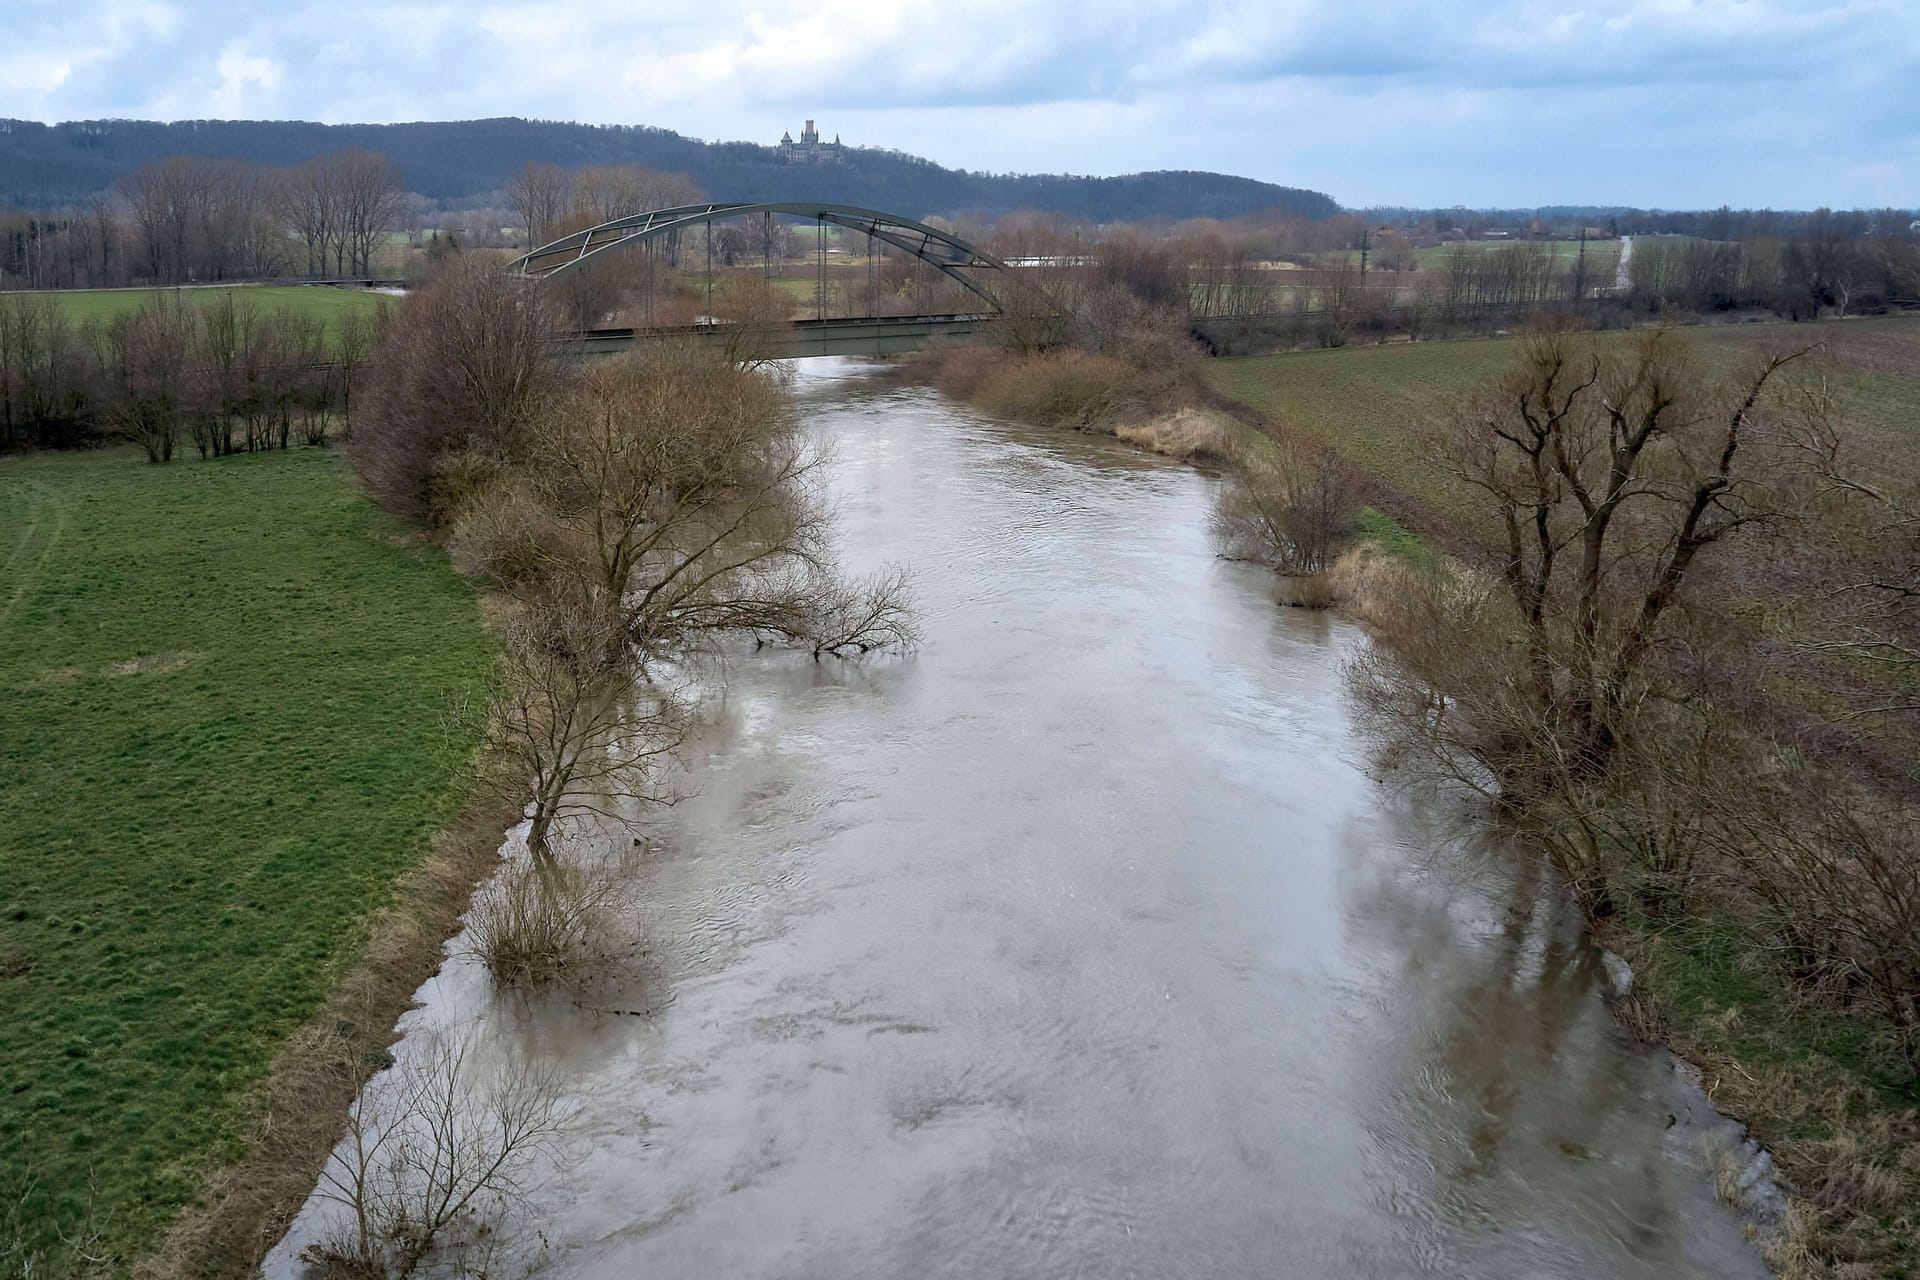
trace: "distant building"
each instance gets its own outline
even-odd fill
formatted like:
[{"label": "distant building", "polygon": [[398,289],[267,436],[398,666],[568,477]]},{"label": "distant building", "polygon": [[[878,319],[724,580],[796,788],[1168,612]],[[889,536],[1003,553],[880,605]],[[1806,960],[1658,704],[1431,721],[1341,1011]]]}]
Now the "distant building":
[{"label": "distant building", "polygon": [[813,121],[809,118],[805,123],[800,139],[796,142],[789,132],[784,132],[778,147],[780,159],[788,163],[837,163],[843,161],[845,149],[837,133],[832,143],[823,143]]}]

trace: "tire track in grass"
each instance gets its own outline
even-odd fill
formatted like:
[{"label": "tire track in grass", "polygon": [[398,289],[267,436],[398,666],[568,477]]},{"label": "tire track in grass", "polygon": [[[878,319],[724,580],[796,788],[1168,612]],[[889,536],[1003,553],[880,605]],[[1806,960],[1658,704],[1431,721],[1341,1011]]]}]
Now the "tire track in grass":
[{"label": "tire track in grass", "polygon": [[6,625],[28,593],[38,581],[42,570],[63,536],[67,518],[66,505],[45,486],[29,482],[25,487],[25,518],[21,530],[13,539],[4,564],[0,566],[0,591],[5,593],[0,602],[0,626]]}]

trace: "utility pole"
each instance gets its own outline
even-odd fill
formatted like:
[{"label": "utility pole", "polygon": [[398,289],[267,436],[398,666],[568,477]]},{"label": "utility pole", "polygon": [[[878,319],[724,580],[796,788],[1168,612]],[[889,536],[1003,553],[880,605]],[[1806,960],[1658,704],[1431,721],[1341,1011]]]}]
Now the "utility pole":
[{"label": "utility pole", "polygon": [[1367,271],[1371,240],[1371,229],[1363,226],[1360,237],[1360,280],[1363,286]]},{"label": "utility pole", "polygon": [[1586,290],[1586,255],[1587,231],[1583,217],[1578,239],[1579,246],[1577,254],[1574,285],[1574,300],[1576,311],[1583,307]]}]

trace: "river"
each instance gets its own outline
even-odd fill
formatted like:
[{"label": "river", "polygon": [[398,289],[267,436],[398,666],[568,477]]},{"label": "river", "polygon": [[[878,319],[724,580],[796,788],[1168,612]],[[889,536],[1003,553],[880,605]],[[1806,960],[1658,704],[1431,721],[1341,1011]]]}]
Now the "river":
[{"label": "river", "polygon": [[[1341,662],[1364,635],[1333,615],[1276,608],[1264,573],[1215,559],[1205,532],[1212,480],[1110,441],[1008,425],[843,361],[802,364],[795,394],[837,456],[829,471],[845,558],[856,568],[911,565],[927,638],[916,654],[845,663],[772,652],[740,656],[686,763],[688,798],[656,819],[637,928],[650,949],[642,975],[601,1003],[654,1011],[620,1017],[490,995],[477,964],[451,959],[402,1026],[467,1025],[558,1063],[584,1112],[564,1162],[518,1203],[508,1230],[543,1239],[543,1274],[566,1277],[1763,1277],[1767,1272],[1713,1192],[1700,1137],[1668,1058],[1623,1034],[1599,998],[1600,966],[1559,894],[1528,894],[1500,856],[1449,854],[1417,811],[1373,782],[1342,691]],[[311,1205],[268,1269],[283,1276],[317,1213]]]}]

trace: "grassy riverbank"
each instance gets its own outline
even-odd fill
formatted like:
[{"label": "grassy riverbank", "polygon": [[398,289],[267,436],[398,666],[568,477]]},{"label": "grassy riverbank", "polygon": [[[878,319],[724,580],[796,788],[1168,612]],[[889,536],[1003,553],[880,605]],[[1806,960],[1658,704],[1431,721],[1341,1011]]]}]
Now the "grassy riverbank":
[{"label": "grassy riverbank", "polygon": [[369,915],[393,900],[396,878],[422,862],[430,835],[454,814],[471,744],[447,736],[447,708],[480,685],[490,658],[475,595],[444,559],[358,493],[337,454],[311,449],[155,467],[119,452],[0,459],[0,862],[7,870],[0,911],[0,1135],[0,1247],[62,1251],[56,1236],[93,1231],[122,1263],[143,1248],[192,1195],[206,1169],[237,1155],[248,1102],[278,1051],[363,951]]},{"label": "grassy riverbank", "polygon": [[[1746,1121],[1771,1150],[1798,1199],[1774,1262],[1787,1276],[1920,1276],[1920,1083],[1893,1023],[1879,1013],[1810,987],[1751,915],[1752,899],[1706,875],[1695,909],[1660,919],[1629,911],[1598,922],[1604,943],[1628,955],[1639,975],[1624,1014],[1648,1038],[1666,1041],[1702,1069],[1704,1086],[1721,1109]],[[1427,429],[1473,388],[1499,377],[1520,349],[1518,338],[1356,348],[1216,361],[1207,367],[1212,390],[1246,422],[1312,437],[1333,448],[1362,472],[1372,500],[1441,550],[1465,549],[1477,513],[1474,497],[1437,467]],[[1747,629],[1731,673],[1747,696],[1746,712],[1794,750],[1809,752],[1871,791],[1908,796],[1920,747],[1910,717],[1864,715],[1855,708],[1913,696],[1897,672],[1819,650],[1820,595],[1840,579],[1835,566],[1789,541],[1780,561],[1701,585],[1698,605]],[[1920,321],[1891,318],[1821,326],[1773,324],[1689,329],[1709,373],[1730,372],[1768,352],[1823,341],[1824,376],[1838,390],[1849,451],[1870,482],[1894,493],[1920,479]]]}]

